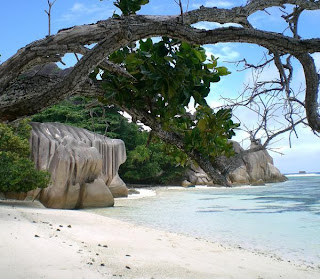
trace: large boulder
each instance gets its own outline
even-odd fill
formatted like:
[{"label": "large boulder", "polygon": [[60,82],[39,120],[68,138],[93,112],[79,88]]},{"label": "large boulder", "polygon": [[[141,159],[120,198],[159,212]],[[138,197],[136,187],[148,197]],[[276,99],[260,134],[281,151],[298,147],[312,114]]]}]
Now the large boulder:
[{"label": "large boulder", "polygon": [[[36,168],[40,170],[48,170],[51,174],[51,178],[50,185],[38,194],[40,200],[46,207],[55,208],[75,208],[94,207],[113,206],[114,202],[114,197],[123,197],[128,195],[128,191],[124,183],[118,175],[118,170],[120,165],[125,162],[126,158],[125,147],[123,141],[116,139],[111,139],[84,129],[69,126],[58,123],[39,123],[31,122],[32,132],[30,141],[32,152],[32,158],[35,163]],[[36,195],[34,191],[28,195]]]},{"label": "large boulder", "polygon": [[190,181],[192,185],[209,185],[213,184],[209,177],[208,176],[199,166],[194,166],[196,165],[192,164],[186,173],[187,181]]},{"label": "large boulder", "polygon": [[117,173],[113,178],[112,180],[108,186],[114,198],[123,197],[127,197],[128,195],[128,189],[123,181],[119,176]]},{"label": "large boulder", "polygon": [[[229,174],[228,179],[230,183],[235,184],[255,184],[259,181],[268,182],[266,183],[275,182],[282,182],[288,180],[273,164],[273,160],[266,150],[259,151],[250,153],[243,158],[237,168]],[[200,167],[191,166],[191,168],[187,171],[186,175],[188,180],[197,185],[212,185],[213,183],[204,171]],[[234,149],[236,153],[240,153],[243,149],[238,142],[232,141]],[[256,143],[252,143],[250,148],[256,148]]]},{"label": "large boulder", "polygon": [[[243,183],[237,179],[232,175],[235,173],[239,173],[239,169],[243,169],[246,170],[247,176],[246,176],[248,180],[245,182],[246,184],[253,183],[257,181],[262,180],[267,183],[278,182],[282,182],[288,179],[274,166],[272,158],[266,150],[261,150],[259,151],[250,153],[243,158],[242,163],[229,177],[232,183],[238,184]],[[237,154],[243,150],[238,142],[233,142],[233,146]],[[250,149],[257,147],[257,143],[252,141]]]}]

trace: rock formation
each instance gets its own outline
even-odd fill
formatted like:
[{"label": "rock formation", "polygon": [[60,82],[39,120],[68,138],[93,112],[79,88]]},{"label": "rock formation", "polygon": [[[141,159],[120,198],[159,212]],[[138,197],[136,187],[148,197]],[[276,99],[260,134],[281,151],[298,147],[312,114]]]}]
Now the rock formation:
[{"label": "rock formation", "polygon": [[[280,172],[273,164],[273,160],[266,150],[262,150],[264,151],[259,151],[250,153],[243,158],[242,162],[239,167],[229,174],[229,181],[233,184],[241,184],[262,185],[265,183],[278,182],[282,182],[288,179],[283,175]],[[208,177],[206,173],[199,167],[192,166],[187,172],[187,178],[192,184],[197,185],[212,185],[212,181]],[[236,153],[243,151],[243,148],[236,142],[232,141],[234,149]],[[250,148],[254,148],[256,143],[252,143]]]},{"label": "rock formation", "polygon": [[[58,123],[35,123],[31,123],[32,128],[32,132],[30,141],[32,153],[32,159],[35,163],[36,169],[47,170],[51,173],[51,181],[49,186],[41,191],[38,196],[40,200],[46,207],[55,208],[77,208],[92,207],[113,206],[115,197],[128,196],[128,191],[124,183],[118,175],[119,166],[126,161],[126,153],[124,144],[122,140],[115,139],[111,139],[84,129],[69,126]],[[33,191],[33,195],[37,194]]]}]

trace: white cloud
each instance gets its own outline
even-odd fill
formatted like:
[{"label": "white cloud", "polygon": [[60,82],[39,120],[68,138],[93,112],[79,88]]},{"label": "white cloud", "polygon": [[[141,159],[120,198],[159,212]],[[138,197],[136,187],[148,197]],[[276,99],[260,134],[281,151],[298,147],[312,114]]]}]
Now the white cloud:
[{"label": "white cloud", "polygon": [[[284,133],[273,140],[268,147],[270,155],[273,157],[275,166],[283,173],[297,172],[303,170],[308,172],[319,171],[319,164],[317,164],[320,153],[320,140],[312,132],[309,127],[305,127],[301,125],[296,128],[298,136],[298,139],[292,132],[291,137],[291,148],[289,142],[289,133]],[[257,116],[245,109],[241,109],[234,112],[241,118],[243,124],[247,124],[249,130],[257,119]],[[248,139],[248,134],[244,131],[240,130],[236,130],[236,136],[231,139],[238,141],[245,149],[250,146],[250,142]],[[233,122],[238,122],[235,118]],[[243,125],[240,126],[244,129]]]},{"label": "white cloud", "polygon": [[72,12],[82,12],[86,9],[85,8],[84,4],[80,3],[75,3],[71,9],[69,10]]},{"label": "white cloud", "polygon": [[111,16],[114,9],[114,7],[112,8],[108,2],[108,5],[103,4],[104,2],[97,4],[86,5],[80,2],[75,2],[72,7],[63,14],[62,15],[58,20],[59,22],[63,22],[65,24],[75,24],[90,23],[95,22],[99,20],[106,19]]},{"label": "white cloud", "polygon": [[87,14],[99,13],[106,9],[105,8],[104,6],[99,6],[95,4],[87,6],[81,3],[76,3],[71,7],[70,12],[74,13]]},{"label": "white cloud", "polygon": [[231,26],[236,27],[241,27],[241,25],[240,24],[232,23],[227,23],[223,24],[212,22],[201,22],[197,23],[192,25],[192,26],[198,29],[212,30],[213,29],[231,27]]},{"label": "white cloud", "polygon": [[226,61],[230,62],[233,61],[239,60],[240,56],[240,53],[237,51],[235,49],[232,45],[233,44],[225,43],[219,43],[214,45],[210,45],[204,46],[204,47],[208,56],[212,55],[216,57],[219,57],[219,62]]},{"label": "white cloud", "polygon": [[273,156],[275,165],[283,172],[286,173],[302,171],[312,172],[313,171],[319,171],[319,164],[317,164],[320,153],[320,142],[319,138],[314,135],[310,130],[310,128],[303,128],[301,127],[297,130],[299,138],[292,137],[292,148],[289,147],[288,138],[288,133],[281,142],[276,144],[282,146],[280,150],[284,155],[276,153],[270,154]]},{"label": "white cloud", "polygon": [[225,105],[225,102],[221,99],[218,100],[214,99],[210,99],[212,100],[208,101],[208,105],[212,108],[217,108],[221,107]]}]

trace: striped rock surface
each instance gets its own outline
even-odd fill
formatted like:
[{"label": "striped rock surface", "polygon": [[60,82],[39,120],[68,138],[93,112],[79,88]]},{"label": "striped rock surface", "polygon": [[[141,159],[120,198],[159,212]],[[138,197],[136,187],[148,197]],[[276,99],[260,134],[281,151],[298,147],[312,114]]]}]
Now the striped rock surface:
[{"label": "striped rock surface", "polygon": [[125,162],[126,158],[126,154],[124,142],[118,139],[112,139],[89,131],[85,129],[73,127],[58,123],[41,123],[31,122],[32,130],[30,141],[32,153],[32,158],[37,169],[48,170],[51,174],[51,180],[49,186],[41,191],[38,196],[40,200],[46,207],[55,208],[81,208],[92,207],[113,206],[115,197],[128,196],[128,191],[126,185],[121,179],[118,174],[119,166]]}]

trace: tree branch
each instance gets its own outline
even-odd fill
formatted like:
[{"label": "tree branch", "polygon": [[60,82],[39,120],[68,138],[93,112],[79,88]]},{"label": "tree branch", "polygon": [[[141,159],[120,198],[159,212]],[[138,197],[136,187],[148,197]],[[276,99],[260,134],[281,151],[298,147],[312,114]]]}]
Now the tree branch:
[{"label": "tree branch", "polygon": [[[286,4],[296,5],[300,7],[294,15],[296,23],[302,9],[311,10],[320,9],[320,1],[297,0],[293,1],[275,0],[267,1],[255,0],[242,7],[237,7],[230,9],[202,8],[182,14],[185,22],[181,23],[181,15],[175,16],[151,16],[133,15],[116,19],[111,19],[100,21],[95,24],[79,26],[61,30],[57,34],[32,43],[21,49],[12,57],[0,66],[0,120],[12,120],[25,115],[29,115],[66,97],[80,91],[81,87],[87,83],[89,74],[98,66],[107,70],[130,76],[123,70],[105,61],[106,57],[116,50],[129,44],[133,41],[154,36],[166,36],[198,44],[212,44],[224,42],[232,42],[253,43],[264,47],[272,51],[276,49],[279,55],[289,54],[299,59],[304,69],[306,77],[306,95],[305,106],[309,124],[316,131],[320,131],[320,122],[317,102],[319,78],[316,72],[314,62],[309,54],[320,51],[320,38],[304,40],[297,36],[293,38],[281,34],[254,29],[247,20],[248,16],[259,10],[263,10],[269,7],[278,6],[282,7]],[[41,83],[34,87],[42,91],[35,92],[30,85],[34,85],[36,77],[32,78],[20,79],[21,73],[36,65],[60,61],[65,53],[82,53],[85,44],[97,43],[94,48],[86,52],[83,56],[67,75],[55,79],[51,77],[46,88]],[[242,24],[242,28],[229,27],[210,30],[200,30],[187,25],[202,21],[224,23],[228,22]],[[35,107],[31,109],[30,103],[34,103]],[[130,24],[130,34],[128,34],[128,24]],[[292,31],[296,30],[294,25]],[[282,63],[282,67],[286,66]]]}]

